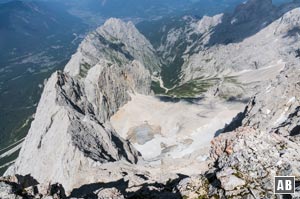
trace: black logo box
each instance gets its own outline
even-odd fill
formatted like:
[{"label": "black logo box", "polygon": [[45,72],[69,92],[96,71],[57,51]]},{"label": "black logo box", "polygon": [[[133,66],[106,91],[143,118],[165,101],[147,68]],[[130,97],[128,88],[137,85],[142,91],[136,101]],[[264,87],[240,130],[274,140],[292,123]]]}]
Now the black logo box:
[{"label": "black logo box", "polygon": [[274,193],[277,194],[294,194],[295,192],[295,177],[293,176],[277,176],[275,177],[274,188]]}]

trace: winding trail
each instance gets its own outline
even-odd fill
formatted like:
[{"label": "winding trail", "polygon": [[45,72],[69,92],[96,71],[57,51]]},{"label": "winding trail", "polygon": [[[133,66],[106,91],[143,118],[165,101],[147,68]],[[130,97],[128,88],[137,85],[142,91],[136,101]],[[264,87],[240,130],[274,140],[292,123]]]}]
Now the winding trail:
[{"label": "winding trail", "polygon": [[15,160],[11,161],[5,164],[0,166],[0,169],[4,168],[13,164],[14,162],[15,164]]},{"label": "winding trail", "polygon": [[3,158],[11,155],[17,151],[22,147],[23,142],[20,143],[11,149],[5,152],[0,155],[0,159],[2,159]]},{"label": "winding trail", "polygon": [[165,93],[167,93],[171,90],[175,88],[176,86],[171,87],[173,88],[166,88],[164,85],[164,83],[161,77],[158,77],[152,76],[152,80],[158,82],[159,82],[161,88],[165,90]]},{"label": "winding trail", "polygon": [[[12,147],[17,144],[22,142],[22,144],[25,139],[26,138],[24,138],[21,139],[6,147],[2,149],[0,149],[0,153]],[[1,154],[0,156],[1,158]]]}]

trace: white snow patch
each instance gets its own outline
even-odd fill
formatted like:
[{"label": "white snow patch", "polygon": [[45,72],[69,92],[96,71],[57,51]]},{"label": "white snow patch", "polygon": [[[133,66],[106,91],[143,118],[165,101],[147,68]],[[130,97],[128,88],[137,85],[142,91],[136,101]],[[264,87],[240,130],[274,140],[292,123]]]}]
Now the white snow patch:
[{"label": "white snow patch", "polygon": [[170,166],[175,167],[174,171],[179,171],[193,172],[193,169],[188,171],[187,167],[194,167],[204,161],[209,154],[210,143],[218,130],[224,128],[225,124],[230,122],[237,113],[243,110],[245,105],[241,103],[229,103],[218,101],[214,99],[209,99],[192,103],[184,101],[174,102],[170,102],[162,101],[158,98],[152,96],[136,95],[132,95],[132,100],[120,109],[111,119],[111,123],[116,130],[124,139],[128,139],[128,133],[131,128],[140,126],[146,123],[153,126],[160,127],[161,133],[154,135],[154,138],[142,145],[132,142],[136,149],[140,152],[146,161],[151,161],[160,159],[166,167]]},{"label": "white snow patch", "polygon": [[291,97],[287,103],[288,104],[293,104],[296,100],[295,96],[294,98],[293,96],[292,99]]}]

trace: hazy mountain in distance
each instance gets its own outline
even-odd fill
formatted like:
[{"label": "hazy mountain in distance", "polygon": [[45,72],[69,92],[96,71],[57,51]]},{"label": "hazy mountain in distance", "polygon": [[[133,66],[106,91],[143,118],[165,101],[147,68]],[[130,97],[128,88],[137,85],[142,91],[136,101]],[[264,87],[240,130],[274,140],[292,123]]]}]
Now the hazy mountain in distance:
[{"label": "hazy mountain in distance", "polygon": [[[226,9],[231,9],[244,0],[150,0],[125,0],[127,1],[119,0],[84,0],[86,1],[78,0],[38,0],[41,2],[58,2],[65,5],[68,9],[71,14],[78,16],[84,20],[85,22],[94,27],[97,26],[102,25],[106,19],[110,17],[114,17],[131,20],[131,21],[135,22],[147,19],[156,19],[167,16],[174,15],[182,15],[187,13],[197,15],[210,14],[210,15],[222,12]],[[29,2],[32,0],[23,0]]]},{"label": "hazy mountain in distance", "polygon": [[37,48],[44,46],[48,42],[73,33],[84,27],[80,21],[80,19],[68,14],[65,10],[63,4],[39,2],[10,1],[12,2],[0,4],[0,46],[2,46],[0,50],[1,57],[3,60],[3,56],[15,56],[16,53],[21,54],[32,50],[32,47]]},{"label": "hazy mountain in distance", "polygon": [[[243,2],[243,0],[150,0],[129,0],[125,1],[119,0],[87,0],[83,1],[79,0],[36,0],[39,2],[47,2],[58,3],[62,6],[64,5],[70,13],[83,19],[88,24],[94,28],[103,24],[106,19],[110,17],[116,17],[130,20],[136,22],[138,22],[142,20],[157,19],[167,16],[190,14],[199,16],[206,15],[212,15],[223,12],[225,10],[230,11],[238,4]],[[273,0],[274,5],[290,1],[278,0]],[[0,3],[13,1],[15,0],[0,0]],[[26,2],[32,2],[32,0],[23,0]]]}]

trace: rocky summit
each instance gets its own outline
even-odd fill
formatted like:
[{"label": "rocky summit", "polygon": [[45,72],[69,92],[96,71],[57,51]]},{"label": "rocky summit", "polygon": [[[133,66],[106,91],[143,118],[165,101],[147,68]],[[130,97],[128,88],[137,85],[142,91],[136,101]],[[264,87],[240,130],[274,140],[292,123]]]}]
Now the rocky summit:
[{"label": "rocky summit", "polygon": [[[57,71],[45,82],[44,89],[33,121],[18,158],[0,179],[0,198],[51,198],[55,199],[74,198],[98,198],[102,199],[143,198],[173,199],[222,198],[300,198],[300,136],[300,3],[296,1],[275,6],[271,0],[249,0],[239,6],[232,12],[199,18],[185,16],[172,26],[157,27],[161,37],[155,44],[149,35],[137,29],[133,23],[113,18],[108,20],[100,27],[87,35],[63,71]],[[296,193],[282,196],[273,194],[274,176],[296,176]]]}]

